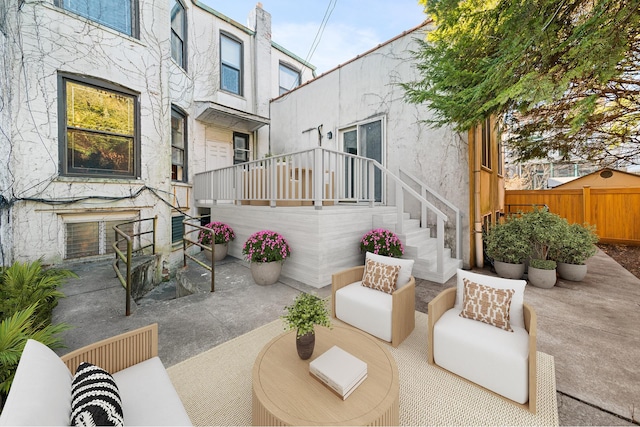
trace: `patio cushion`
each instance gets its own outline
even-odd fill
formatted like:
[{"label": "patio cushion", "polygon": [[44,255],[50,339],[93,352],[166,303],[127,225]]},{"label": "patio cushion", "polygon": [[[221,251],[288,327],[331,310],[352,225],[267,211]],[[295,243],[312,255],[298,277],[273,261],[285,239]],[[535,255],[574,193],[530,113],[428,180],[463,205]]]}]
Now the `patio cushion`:
[{"label": "patio cushion", "polygon": [[399,289],[408,284],[411,278],[413,265],[414,265],[414,260],[410,259],[404,259],[384,256],[367,252],[366,255],[366,260],[370,259],[387,265],[397,265],[401,267],[398,276],[396,283],[396,289]]},{"label": "patio cushion", "polygon": [[458,375],[519,403],[525,403],[528,399],[528,369],[529,335],[524,328],[513,326],[513,332],[509,332],[484,323],[460,317],[460,310],[453,308],[444,313],[434,326],[434,359],[436,364]]},{"label": "patio cushion", "polygon": [[392,295],[369,288],[361,285],[360,280],[344,287],[336,291],[335,306],[337,318],[357,328],[386,341],[390,342],[392,337]]},{"label": "patio cushion", "polygon": [[464,298],[463,309],[459,315],[469,319],[480,321],[505,330],[511,332],[513,331],[510,325],[509,318],[509,312],[514,289],[498,289],[476,283],[464,278]]},{"label": "patio cushion", "polygon": [[457,272],[457,289],[455,303],[454,307],[460,312],[463,308],[463,304],[464,298],[463,294],[464,286],[463,280],[466,278],[476,283],[499,289],[513,289],[514,293],[511,300],[511,304],[509,314],[510,326],[515,327],[524,328],[524,311],[523,307],[524,301],[524,292],[527,282],[524,280],[519,280],[507,279],[480,274],[458,269]]},{"label": "patio cushion", "polygon": [[72,381],[71,412],[71,424],[75,426],[81,425],[86,426],[124,426],[122,406],[117,386],[111,374],[99,367],[83,361],[78,367]]},{"label": "patio cushion", "polygon": [[190,420],[172,383],[159,357],[154,357],[112,374],[120,391],[123,408],[125,425],[191,425]]},{"label": "patio cushion", "polygon": [[397,265],[389,265],[374,261],[370,259],[366,261],[362,282],[363,287],[364,286],[391,294],[396,288],[396,283],[399,271],[401,267]]}]

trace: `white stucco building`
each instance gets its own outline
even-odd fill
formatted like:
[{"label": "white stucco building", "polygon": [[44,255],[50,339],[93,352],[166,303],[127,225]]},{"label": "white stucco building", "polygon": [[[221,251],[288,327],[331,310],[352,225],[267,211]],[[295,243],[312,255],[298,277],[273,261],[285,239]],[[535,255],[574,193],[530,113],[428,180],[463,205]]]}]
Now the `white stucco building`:
[{"label": "white stucco building", "polygon": [[3,265],[42,258],[46,264],[105,256],[114,237],[110,226],[117,222],[157,216],[156,251],[162,254],[164,267],[172,264],[171,252],[181,240],[181,221],[184,215],[197,215],[192,193],[193,176],[198,172],[257,158],[258,154],[269,151],[269,101],[280,93],[312,78],[314,67],[271,41],[271,16],[258,5],[251,13],[248,28],[194,0],[171,0],[167,2],[127,0],[118,3],[122,8],[104,8],[103,2],[91,1],[79,4],[65,0],[26,1],[10,0],[0,4],[0,233],[0,257]]}]

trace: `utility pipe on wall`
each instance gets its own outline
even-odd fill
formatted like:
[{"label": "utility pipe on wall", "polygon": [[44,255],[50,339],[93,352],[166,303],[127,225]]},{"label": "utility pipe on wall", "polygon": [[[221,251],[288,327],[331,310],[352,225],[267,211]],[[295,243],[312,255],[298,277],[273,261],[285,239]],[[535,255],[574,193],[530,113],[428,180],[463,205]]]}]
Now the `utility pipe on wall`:
[{"label": "utility pipe on wall", "polygon": [[476,267],[481,268],[484,266],[484,257],[482,235],[481,204],[481,153],[482,147],[477,138],[477,127],[475,127],[473,136],[474,148],[473,168],[474,190],[473,204],[474,208],[474,229],[475,251],[475,260]]}]

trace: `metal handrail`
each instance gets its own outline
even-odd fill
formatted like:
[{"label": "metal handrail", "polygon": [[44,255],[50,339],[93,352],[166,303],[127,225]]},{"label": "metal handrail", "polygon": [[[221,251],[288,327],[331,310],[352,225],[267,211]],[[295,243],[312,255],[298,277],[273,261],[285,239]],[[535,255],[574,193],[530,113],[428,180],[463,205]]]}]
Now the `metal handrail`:
[{"label": "metal handrail", "polygon": [[[205,215],[200,217],[193,217],[183,220],[184,229],[183,236],[183,266],[187,267],[187,260],[189,259],[211,272],[211,292],[215,292],[215,244],[208,246],[204,245],[197,240],[191,240],[190,235],[195,232],[206,231],[212,232],[211,229],[200,225],[191,223],[191,221],[198,220],[202,218],[209,217],[209,215]],[[188,253],[187,249],[194,245],[199,247],[206,251],[211,252],[211,263],[209,266]],[[187,227],[193,227],[193,230],[187,231]],[[214,237],[212,237],[212,242],[214,242]]]},{"label": "metal handrail", "polygon": [[[115,232],[115,240],[112,246],[115,253],[115,259],[112,265],[115,271],[116,275],[126,292],[125,315],[130,316],[131,284],[131,271],[132,257],[134,253],[143,252],[146,248],[151,248],[152,254],[156,254],[156,238],[157,216],[153,217],[125,222],[112,227]],[[153,221],[152,227],[152,231],[143,231],[129,235],[118,227],[125,225],[132,224],[140,224],[147,221]],[[134,238],[140,243],[140,237],[148,234],[152,234],[151,243],[133,249]],[[119,264],[120,260],[124,262],[126,266],[126,278],[120,271]],[[126,254],[121,251],[118,245],[126,240]]]}]

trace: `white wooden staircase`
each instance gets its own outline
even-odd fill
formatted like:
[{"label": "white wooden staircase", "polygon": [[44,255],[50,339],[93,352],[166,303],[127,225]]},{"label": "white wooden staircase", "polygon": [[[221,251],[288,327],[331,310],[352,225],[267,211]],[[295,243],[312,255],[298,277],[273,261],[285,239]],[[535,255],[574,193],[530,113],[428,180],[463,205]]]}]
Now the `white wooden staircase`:
[{"label": "white wooden staircase", "polygon": [[[411,219],[409,213],[404,213],[402,220],[403,222],[403,233],[396,233],[403,243],[405,250],[403,258],[411,259],[415,260],[413,271],[414,277],[439,283],[443,283],[455,275],[458,268],[462,268],[462,260],[452,258],[450,248],[445,248],[443,264],[444,268],[440,274],[437,270],[437,239],[431,237],[431,232],[430,228],[422,228],[419,219]],[[386,229],[396,232],[397,214],[377,214],[373,216],[373,227]]]}]

